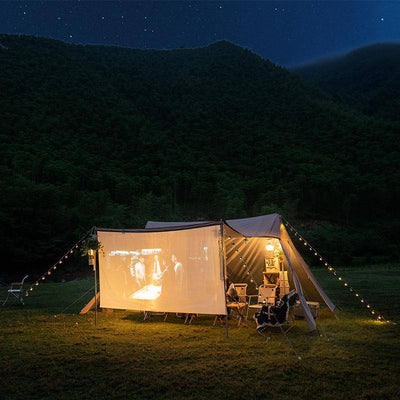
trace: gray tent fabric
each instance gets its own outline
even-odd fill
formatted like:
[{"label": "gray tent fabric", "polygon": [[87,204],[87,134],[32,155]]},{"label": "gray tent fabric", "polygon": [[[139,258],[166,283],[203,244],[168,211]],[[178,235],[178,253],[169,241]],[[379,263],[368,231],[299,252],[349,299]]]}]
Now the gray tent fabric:
[{"label": "gray tent fabric", "polygon": [[183,222],[169,222],[151,221],[147,221],[145,228],[147,229],[162,228],[175,227],[182,226],[197,225],[201,225],[207,223],[214,222],[212,221],[203,221]]},{"label": "gray tent fabric", "polygon": [[[280,227],[281,223],[281,217],[278,213],[248,218],[226,220],[225,223],[240,234],[246,237],[272,237],[280,239],[281,235]],[[146,224],[146,228],[162,228],[202,224],[212,222],[210,221],[175,222],[148,221]]]},{"label": "gray tent fabric", "polygon": [[305,318],[307,322],[310,331],[316,330],[316,323],[313,317],[305,298],[303,292],[301,284],[294,270],[289,253],[287,250],[286,244],[281,241],[282,249],[288,262],[289,267],[291,271],[296,290],[299,297],[300,302],[304,312]]},{"label": "gray tent fabric", "polygon": [[274,213],[276,214],[272,214],[248,218],[240,219],[236,219],[226,220],[226,223],[232,228],[246,237],[272,237],[280,239],[281,235],[280,229],[281,221],[281,215]]}]

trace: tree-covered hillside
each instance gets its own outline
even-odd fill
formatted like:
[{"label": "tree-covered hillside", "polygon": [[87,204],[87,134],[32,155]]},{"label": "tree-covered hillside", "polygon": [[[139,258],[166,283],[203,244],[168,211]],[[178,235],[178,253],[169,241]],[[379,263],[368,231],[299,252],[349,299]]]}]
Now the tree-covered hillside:
[{"label": "tree-covered hillside", "polygon": [[330,96],[304,82],[299,77],[244,49],[227,42],[219,42],[204,48],[160,51],[97,46],[80,46],[35,37],[0,35],[0,73],[1,197],[0,201],[1,245],[6,268],[42,268],[56,259],[62,250],[92,225],[112,227],[142,227],[147,219],[178,220],[231,218],[279,212],[308,232],[310,240],[335,262],[352,262],[369,258],[398,258],[399,146],[397,138],[400,124],[368,118],[332,101]]},{"label": "tree-covered hillside", "polygon": [[334,98],[360,110],[367,115],[400,121],[400,44],[390,43],[382,43],[368,46],[355,50],[345,55],[308,65],[294,70],[305,79],[332,94]]}]

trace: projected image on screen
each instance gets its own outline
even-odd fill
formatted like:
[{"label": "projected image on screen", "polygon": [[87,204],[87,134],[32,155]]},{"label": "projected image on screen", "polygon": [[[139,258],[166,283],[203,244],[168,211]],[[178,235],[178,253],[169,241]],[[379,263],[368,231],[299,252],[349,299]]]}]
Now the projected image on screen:
[{"label": "projected image on screen", "polygon": [[219,226],[175,231],[145,233],[141,232],[130,233],[112,232],[98,232],[99,239],[103,246],[104,254],[100,256],[100,301],[102,307],[172,312],[195,312],[214,313],[216,308],[222,313],[220,307],[224,308],[224,291],[220,258],[218,244]]}]

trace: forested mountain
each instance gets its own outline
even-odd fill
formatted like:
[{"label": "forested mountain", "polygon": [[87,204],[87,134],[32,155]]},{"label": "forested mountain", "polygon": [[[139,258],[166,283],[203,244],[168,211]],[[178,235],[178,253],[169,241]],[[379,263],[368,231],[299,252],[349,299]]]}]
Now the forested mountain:
[{"label": "forested mountain", "polygon": [[399,209],[399,123],[374,120],[331,100],[331,96],[306,83],[295,74],[277,66],[244,49],[227,42],[219,42],[204,48],[161,51],[98,46],[80,46],[36,37],[0,35],[0,73],[1,197],[0,201],[1,243],[5,268],[42,268],[56,259],[62,250],[92,225],[112,227],[142,227],[147,219],[178,220],[231,218],[279,212],[299,225],[332,261],[342,263],[398,257]]},{"label": "forested mountain", "polygon": [[390,43],[382,43],[363,47],[341,56],[301,67],[294,70],[309,82],[314,84],[333,95],[335,99],[339,100],[359,110],[368,115],[396,120],[400,120],[400,44]]}]

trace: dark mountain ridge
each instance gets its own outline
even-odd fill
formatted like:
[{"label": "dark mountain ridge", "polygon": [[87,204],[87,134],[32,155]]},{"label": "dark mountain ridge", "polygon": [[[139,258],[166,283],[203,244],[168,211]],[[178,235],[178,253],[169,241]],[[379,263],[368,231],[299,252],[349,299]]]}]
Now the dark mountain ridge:
[{"label": "dark mountain ridge", "polygon": [[[90,226],[139,227],[148,219],[208,219],[232,218],[278,211],[295,221],[326,220],[331,222],[310,233],[326,253],[342,263],[361,257],[391,257],[399,249],[393,238],[398,229],[399,174],[398,169],[398,123],[373,120],[331,100],[331,96],[306,83],[296,75],[244,49],[227,42],[219,42],[204,48],[161,51],[98,46],[79,46],[36,37],[0,35],[0,42],[9,49],[0,51],[0,133],[3,144],[1,148],[1,195],[2,249],[9,266],[37,265],[53,261],[63,248]],[[375,226],[383,220],[388,221],[378,241]]]},{"label": "dark mountain ridge", "polygon": [[334,95],[336,99],[359,110],[367,115],[396,120],[400,120],[400,43],[378,43],[357,49],[341,56],[321,61],[295,69],[293,70],[309,82]]}]

